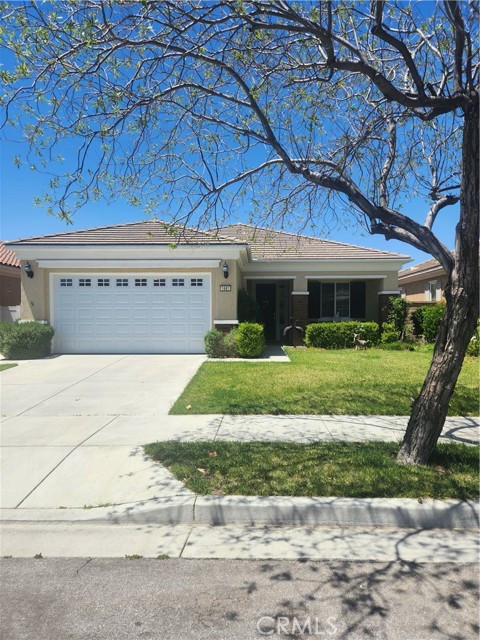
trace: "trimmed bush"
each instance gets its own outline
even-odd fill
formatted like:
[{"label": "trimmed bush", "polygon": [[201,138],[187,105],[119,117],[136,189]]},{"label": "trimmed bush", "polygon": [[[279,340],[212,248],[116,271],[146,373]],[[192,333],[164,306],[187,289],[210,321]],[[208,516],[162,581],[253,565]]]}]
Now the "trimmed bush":
[{"label": "trimmed bush", "polygon": [[382,328],[381,341],[382,344],[393,343],[398,342],[401,332],[396,329],[395,324],[388,322],[382,324]]},{"label": "trimmed bush", "polygon": [[423,333],[424,337],[427,342],[435,342],[439,329],[440,323],[445,312],[445,304],[438,304],[426,307],[423,313]]},{"label": "trimmed bush", "polygon": [[51,344],[54,333],[54,329],[49,325],[37,322],[17,322],[11,323],[4,322],[0,324],[0,351],[6,359],[34,359],[46,357],[51,354]]},{"label": "trimmed bush", "polygon": [[445,312],[445,303],[438,303],[440,304],[425,305],[418,308],[411,314],[412,321],[414,326],[414,331],[417,336],[423,336],[426,342],[430,343],[435,342],[441,321]]},{"label": "trimmed bush", "polygon": [[228,334],[215,329],[208,332],[205,336],[204,341],[206,354],[212,358],[229,358],[237,356],[236,343],[236,335],[237,329],[232,329]]},{"label": "trimmed bush", "polygon": [[240,323],[247,322],[257,322],[259,318],[259,306],[252,296],[250,295],[246,289],[239,289],[237,297],[237,305],[238,319]]},{"label": "trimmed bush", "polygon": [[310,324],[306,327],[305,338],[305,344],[309,347],[314,347],[326,349],[354,348],[353,335],[355,333],[360,334],[360,339],[369,341],[370,346],[378,344],[380,338],[379,333],[379,325],[375,322],[363,322],[348,321],[346,322],[336,322],[314,323]]},{"label": "trimmed bush", "polygon": [[233,358],[238,356],[237,345],[237,338],[238,328],[232,328],[229,332],[224,334],[223,340],[223,344],[225,356],[223,357]]},{"label": "trimmed bush", "polygon": [[245,358],[255,358],[260,357],[265,349],[265,343],[264,330],[263,326],[257,323],[241,323],[237,329],[236,340],[237,351],[239,356]]}]

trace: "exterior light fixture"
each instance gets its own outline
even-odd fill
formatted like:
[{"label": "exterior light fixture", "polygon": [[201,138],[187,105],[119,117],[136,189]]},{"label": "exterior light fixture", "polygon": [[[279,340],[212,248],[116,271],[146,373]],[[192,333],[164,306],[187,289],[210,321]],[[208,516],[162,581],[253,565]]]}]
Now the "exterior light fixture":
[{"label": "exterior light fixture", "polygon": [[28,278],[32,278],[34,277],[34,273],[31,265],[28,261],[24,266],[24,270]]},{"label": "exterior light fixture", "polygon": [[227,263],[225,261],[222,268],[223,270],[224,277],[226,280],[229,276],[229,268]]}]

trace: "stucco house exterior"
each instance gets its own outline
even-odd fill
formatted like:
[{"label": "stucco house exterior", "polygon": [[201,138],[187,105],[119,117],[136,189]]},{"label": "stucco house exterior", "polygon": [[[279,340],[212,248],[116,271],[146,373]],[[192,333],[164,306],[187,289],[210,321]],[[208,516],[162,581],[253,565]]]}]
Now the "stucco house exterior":
[{"label": "stucco house exterior", "polygon": [[203,335],[211,328],[227,329],[237,324],[237,293],[240,288],[248,289],[260,307],[267,340],[280,341],[291,316],[301,322],[354,319],[378,321],[380,311],[389,295],[398,295],[398,270],[411,259],[405,255],[239,224],[227,226],[211,231],[172,227],[162,222],[147,221],[23,239],[8,244],[22,261],[21,319],[47,320],[55,329],[53,351],[59,353],[198,353],[204,351]]},{"label": "stucco house exterior", "polygon": [[21,292],[21,271],[20,262],[14,252],[6,247],[4,243],[0,241],[0,321],[14,321],[19,317]]},{"label": "stucco house exterior", "polygon": [[447,282],[447,277],[444,269],[437,260],[433,258],[419,264],[403,270],[399,272],[398,282],[401,294],[404,298],[413,304],[424,304],[441,302],[444,298],[443,296]]}]

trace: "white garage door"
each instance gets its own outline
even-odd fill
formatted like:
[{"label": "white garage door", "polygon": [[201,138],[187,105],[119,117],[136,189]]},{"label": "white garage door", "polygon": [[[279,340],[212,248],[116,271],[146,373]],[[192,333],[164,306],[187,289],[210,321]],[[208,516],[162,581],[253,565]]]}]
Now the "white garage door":
[{"label": "white garage door", "polygon": [[55,330],[54,349],[57,353],[200,353],[204,351],[204,336],[211,326],[210,277],[206,275],[119,275],[65,275],[53,275],[52,287],[53,325]]}]

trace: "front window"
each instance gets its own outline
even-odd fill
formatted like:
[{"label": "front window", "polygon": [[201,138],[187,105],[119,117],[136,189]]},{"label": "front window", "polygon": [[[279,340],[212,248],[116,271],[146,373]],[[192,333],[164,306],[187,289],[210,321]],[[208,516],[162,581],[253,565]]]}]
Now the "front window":
[{"label": "front window", "polygon": [[308,315],[311,320],[317,319],[324,320],[364,319],[366,315],[366,281],[338,282],[329,281],[325,282],[310,280],[308,284],[309,297],[308,304]]},{"label": "front window", "polygon": [[432,302],[436,302],[438,301],[437,290],[437,282],[435,281],[431,281],[433,282],[429,282],[429,301]]},{"label": "front window", "polygon": [[350,283],[323,282],[320,287],[320,318],[350,318]]}]

